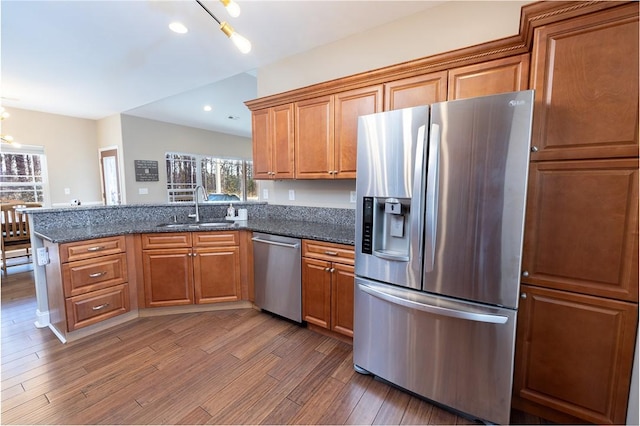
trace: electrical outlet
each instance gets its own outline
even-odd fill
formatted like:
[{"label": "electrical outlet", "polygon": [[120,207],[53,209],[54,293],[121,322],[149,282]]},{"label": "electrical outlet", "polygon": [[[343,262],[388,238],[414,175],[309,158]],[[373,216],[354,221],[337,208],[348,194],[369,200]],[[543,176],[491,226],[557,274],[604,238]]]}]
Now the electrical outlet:
[{"label": "electrical outlet", "polygon": [[350,203],[356,203],[357,200],[356,191],[350,191]]},{"label": "electrical outlet", "polygon": [[48,252],[46,247],[41,247],[36,249],[36,253],[37,263],[39,266],[43,266],[48,264],[49,262],[49,257]]},{"label": "electrical outlet", "polygon": [[147,195],[148,193],[148,188],[140,188],[138,189],[139,195]]},{"label": "electrical outlet", "polygon": [[269,194],[268,189],[264,188],[262,192],[262,197],[265,201],[266,200],[269,198]]},{"label": "electrical outlet", "polygon": [[288,193],[289,197],[290,202],[295,200],[295,191],[292,189],[290,189]]}]

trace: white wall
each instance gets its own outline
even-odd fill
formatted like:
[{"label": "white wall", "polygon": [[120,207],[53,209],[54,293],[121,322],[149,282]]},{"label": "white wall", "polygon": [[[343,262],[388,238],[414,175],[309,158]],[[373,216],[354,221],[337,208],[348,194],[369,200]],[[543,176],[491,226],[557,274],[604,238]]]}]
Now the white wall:
[{"label": "white wall", "polygon": [[[121,115],[125,175],[126,199],[128,204],[151,203],[162,203],[167,201],[165,156],[165,152],[176,152],[248,159],[252,159],[252,139],[172,124],[126,115]],[[136,182],[135,177],[134,160],[149,160],[158,161],[159,178],[158,182]],[[140,194],[140,189],[147,189],[148,195]]]},{"label": "white wall", "polygon": [[[260,68],[257,72],[258,96],[262,97],[415,59],[421,58],[518,34],[519,28],[521,7],[531,1],[449,1],[423,12],[285,59]],[[355,188],[355,180],[345,181],[278,181],[261,183],[259,188],[269,188],[269,203],[298,205],[321,205],[333,207],[355,208],[355,204],[349,203],[348,193]],[[289,201],[287,194],[291,187],[296,187],[296,201]],[[260,197],[264,200],[261,190]]]},{"label": "white wall", "polygon": [[347,38],[278,61],[257,70],[257,94],[261,97],[403,62],[478,44],[518,34],[519,28],[521,7],[532,1],[448,1],[440,5],[422,12]]},{"label": "white wall", "polygon": [[[5,109],[11,114],[10,118],[3,120],[3,134],[9,134],[13,136],[16,142],[26,145],[43,146],[47,161],[49,192],[49,199],[45,200],[49,206],[70,205],[72,199],[78,199],[84,204],[101,204],[100,181],[97,156],[97,121],[8,107]],[[65,194],[65,188],[70,189],[70,194]]]}]

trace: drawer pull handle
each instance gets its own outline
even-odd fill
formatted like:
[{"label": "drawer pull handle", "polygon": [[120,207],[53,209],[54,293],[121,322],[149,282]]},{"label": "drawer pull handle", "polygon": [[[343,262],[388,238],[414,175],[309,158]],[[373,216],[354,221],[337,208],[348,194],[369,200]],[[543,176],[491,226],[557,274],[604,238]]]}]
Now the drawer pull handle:
[{"label": "drawer pull handle", "polygon": [[92,252],[101,250],[105,247],[103,246],[94,246],[96,247],[91,247],[87,249],[88,252]]},{"label": "drawer pull handle", "polygon": [[104,304],[96,306],[93,306],[92,309],[93,311],[97,311],[105,308],[109,306],[109,303],[104,303]]},{"label": "drawer pull handle", "polygon": [[326,255],[333,256],[338,256],[338,253],[333,251],[326,251],[324,252]]},{"label": "drawer pull handle", "polygon": [[100,272],[89,274],[90,279],[91,278],[96,278],[107,274],[107,272],[102,271],[104,272]]}]

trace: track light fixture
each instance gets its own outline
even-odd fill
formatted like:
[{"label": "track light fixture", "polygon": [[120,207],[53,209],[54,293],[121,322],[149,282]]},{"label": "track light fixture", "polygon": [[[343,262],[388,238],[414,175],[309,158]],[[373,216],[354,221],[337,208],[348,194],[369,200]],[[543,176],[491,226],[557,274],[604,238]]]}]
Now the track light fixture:
[{"label": "track light fixture", "polygon": [[[242,53],[249,53],[251,49],[251,45],[250,41],[236,32],[227,22],[221,21],[210,11],[206,8],[200,0],[195,1],[220,25],[221,32],[225,33]],[[232,4],[234,2],[231,0],[226,0],[226,3]],[[221,0],[222,3],[226,5],[224,0]]]}]

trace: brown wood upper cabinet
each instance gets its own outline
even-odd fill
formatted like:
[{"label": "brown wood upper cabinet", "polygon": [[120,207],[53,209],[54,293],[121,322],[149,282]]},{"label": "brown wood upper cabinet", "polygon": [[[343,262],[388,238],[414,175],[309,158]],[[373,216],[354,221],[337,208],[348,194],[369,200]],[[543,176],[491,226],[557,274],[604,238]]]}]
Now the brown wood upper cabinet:
[{"label": "brown wood upper cabinet", "polygon": [[384,84],[385,111],[426,105],[447,100],[447,85],[448,71],[442,71],[440,72],[420,75],[390,82]]},{"label": "brown wood upper cabinet", "polygon": [[536,103],[534,113],[532,160],[627,157],[638,155],[638,50],[638,6],[636,2],[628,5],[541,27],[535,31],[532,58],[531,87],[536,90]]},{"label": "brown wood upper cabinet", "polygon": [[293,103],[254,111],[252,115],[253,155],[254,179],[294,179],[294,114]]},{"label": "brown wood upper cabinet", "polygon": [[357,116],[378,112],[382,110],[383,85],[379,85],[296,102],[295,107],[295,176],[299,179],[355,179],[356,175],[357,129]]},{"label": "brown wood upper cabinet", "polygon": [[526,90],[528,85],[529,61],[529,53],[495,60],[457,68],[450,69],[448,75],[448,100],[452,100],[483,96],[515,91]]}]

